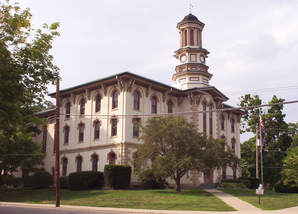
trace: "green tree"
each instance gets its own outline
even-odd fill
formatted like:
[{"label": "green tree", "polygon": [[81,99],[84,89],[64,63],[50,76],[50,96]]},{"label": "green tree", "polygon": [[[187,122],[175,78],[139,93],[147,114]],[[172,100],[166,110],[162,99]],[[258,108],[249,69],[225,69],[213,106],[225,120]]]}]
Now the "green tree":
[{"label": "green tree", "polygon": [[[282,111],[284,106],[282,105],[275,105],[269,106],[266,114],[262,114],[262,118],[264,123],[266,135],[264,137],[263,165],[264,167],[263,173],[264,182],[271,183],[278,182],[281,178],[281,173],[283,165],[282,161],[286,155],[286,151],[290,146],[292,141],[292,137],[288,135],[288,124],[284,121],[285,115]],[[246,169],[247,174],[251,176],[255,175],[255,163],[256,151],[255,138],[252,138],[242,144],[241,148],[242,158],[242,163],[250,167]],[[255,134],[256,128],[256,124],[259,124],[259,109],[254,107],[249,110],[245,110],[249,113],[243,118],[243,121],[246,126],[246,131],[253,131]],[[245,107],[258,105],[262,103],[262,101],[257,94],[252,97],[249,93],[248,95],[242,96],[240,106],[245,106]],[[280,103],[284,101],[284,99],[278,98],[274,95],[269,103],[269,104]],[[260,168],[260,163],[259,164],[259,170]]]},{"label": "green tree", "polygon": [[32,137],[40,132],[37,128],[35,124],[44,124],[46,122],[35,116],[34,112],[44,109],[52,105],[43,98],[47,92],[47,84],[54,83],[59,78],[58,67],[52,64],[53,56],[49,54],[54,37],[60,34],[56,31],[60,23],[54,23],[49,26],[44,24],[42,29],[34,30],[31,26],[30,20],[32,16],[29,9],[21,10],[17,3],[11,6],[7,0],[6,3],[0,3],[0,122],[0,169],[4,170],[5,174],[9,171],[14,171],[18,166],[22,166],[32,170],[36,164],[43,164],[44,154],[42,154],[42,142],[33,142]]},{"label": "green tree", "polygon": [[243,173],[244,173],[250,177],[256,177],[256,137],[253,137],[248,140],[242,143],[241,146],[241,161]]},{"label": "green tree", "polygon": [[284,184],[289,186],[292,187],[298,187],[298,147],[295,147],[287,152],[287,156],[283,161],[285,165],[286,169],[283,172],[282,171],[284,180],[283,179]]},{"label": "green tree", "polygon": [[170,178],[175,181],[175,187],[176,191],[180,191],[180,179],[190,170],[197,170],[198,172],[202,172],[217,168],[219,168],[224,165],[232,166],[239,163],[239,159],[234,154],[230,147],[225,151],[221,148],[226,144],[223,140],[215,139],[211,137],[207,137],[205,133],[198,133],[192,124],[187,122],[185,118],[181,116],[170,116],[166,117],[155,117],[147,119],[145,126],[141,127],[141,132],[142,134],[140,138],[144,143],[138,146],[137,154],[134,162],[135,168],[135,172],[139,177],[139,179],[145,179],[149,176],[154,175],[156,179],[163,179]]}]

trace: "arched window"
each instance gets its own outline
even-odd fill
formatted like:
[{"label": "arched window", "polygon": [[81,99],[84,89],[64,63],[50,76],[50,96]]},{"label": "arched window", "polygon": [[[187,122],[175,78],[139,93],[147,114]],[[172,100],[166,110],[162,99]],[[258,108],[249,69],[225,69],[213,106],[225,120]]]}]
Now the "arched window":
[{"label": "arched window", "polygon": [[80,114],[83,115],[85,114],[85,99],[82,99],[80,105]]},{"label": "arched window", "polygon": [[172,101],[169,101],[168,104],[168,113],[173,113],[173,106]]},{"label": "arched window", "polygon": [[66,105],[66,109],[65,113],[66,115],[66,119],[69,119],[70,117],[70,111],[71,105],[69,101]]},{"label": "arched window", "polygon": [[[203,130],[206,134],[207,132],[207,124],[206,113],[203,113]],[[206,104],[204,101],[203,106],[203,111],[206,111]]]},{"label": "arched window", "polygon": [[187,46],[187,30],[185,30],[184,33],[185,34],[184,37],[185,41],[185,45],[183,46]]},{"label": "arched window", "polygon": [[235,126],[235,122],[234,119],[231,119],[231,132],[234,132],[235,131],[235,127],[233,126]]},{"label": "arched window", "polygon": [[99,139],[100,137],[100,121],[95,121],[94,124],[94,139]]},{"label": "arched window", "polygon": [[101,97],[99,94],[96,98],[96,101],[95,112],[100,112],[101,110]]},{"label": "arched window", "polygon": [[82,170],[82,157],[78,156],[80,157],[77,157],[77,172],[81,172]]},{"label": "arched window", "polygon": [[[212,135],[213,133],[213,128],[212,119],[213,121],[212,114],[213,116],[212,112],[209,112],[209,134]],[[209,110],[212,110],[212,104],[209,104]]]},{"label": "arched window", "polygon": [[234,138],[231,140],[231,142],[233,153],[235,153],[236,142]]},{"label": "arched window", "polygon": [[111,152],[108,154],[109,164],[115,164],[116,162],[116,154],[113,152]]},{"label": "arched window", "polygon": [[117,136],[117,118],[112,118],[111,121],[111,136]]},{"label": "arched window", "polygon": [[133,118],[133,137],[139,137],[139,118]]},{"label": "arched window", "polygon": [[138,92],[136,90],[134,93],[134,109],[139,110],[140,108],[140,96]]},{"label": "arched window", "polygon": [[118,92],[116,89],[113,94],[112,101],[112,109],[118,108]]},{"label": "arched window", "polygon": [[221,130],[224,130],[224,116],[222,114],[220,118]]},{"label": "arched window", "polygon": [[157,98],[154,96],[153,95],[151,102],[152,106],[152,111],[150,112],[156,114],[157,112]]},{"label": "arched window", "polygon": [[237,167],[235,164],[233,167],[233,179],[236,180],[237,178]]},{"label": "arched window", "polygon": [[93,155],[92,158],[92,171],[98,171],[98,155]]},{"label": "arched window", "polygon": [[65,158],[62,158],[62,176],[66,176],[67,174],[67,162],[68,162],[67,158],[63,157]]},{"label": "arched window", "polygon": [[79,142],[82,142],[84,139],[84,124],[80,124],[79,127]]},{"label": "arched window", "polygon": [[64,144],[69,144],[69,137],[70,127],[69,126],[65,126],[64,129]]},{"label": "arched window", "polygon": [[192,28],[190,31],[190,46],[194,46],[194,31]]}]

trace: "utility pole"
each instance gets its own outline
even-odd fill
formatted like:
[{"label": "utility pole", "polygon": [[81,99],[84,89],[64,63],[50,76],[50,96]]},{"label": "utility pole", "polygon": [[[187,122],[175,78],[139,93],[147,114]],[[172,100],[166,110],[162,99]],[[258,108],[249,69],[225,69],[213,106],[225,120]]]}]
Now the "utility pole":
[{"label": "utility pole", "polygon": [[262,132],[261,117],[261,108],[259,108],[259,112],[260,128],[260,141],[261,157],[261,183],[263,187],[263,156],[262,158],[263,154],[263,142],[261,141],[263,141],[262,137],[263,139]]},{"label": "utility pole", "polygon": [[60,118],[60,114],[59,95],[59,79],[57,79],[56,92],[56,116],[55,135],[55,158],[56,184],[56,207],[60,207],[60,167],[59,163],[60,155],[59,142],[59,138]]},{"label": "utility pole", "polygon": [[259,150],[259,146],[258,133],[259,135],[258,130],[258,124],[256,124],[256,178],[259,178],[259,169],[258,160]]}]

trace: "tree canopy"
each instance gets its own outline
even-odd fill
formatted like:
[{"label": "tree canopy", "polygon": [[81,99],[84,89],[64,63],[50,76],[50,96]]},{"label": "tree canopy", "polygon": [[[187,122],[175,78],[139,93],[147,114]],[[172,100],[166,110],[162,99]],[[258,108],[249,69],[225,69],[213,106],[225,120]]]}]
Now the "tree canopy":
[{"label": "tree canopy", "polygon": [[239,163],[239,159],[234,154],[231,148],[227,146],[227,151],[222,148],[227,143],[223,140],[215,139],[206,135],[205,133],[200,133],[195,130],[193,125],[187,121],[183,116],[169,116],[167,117],[156,117],[150,118],[146,121],[145,126],[141,126],[141,136],[140,138],[144,143],[138,146],[137,154],[134,163],[135,167],[134,171],[139,177],[139,179],[144,179],[153,174],[158,179],[170,178],[174,180],[176,191],[180,191],[180,179],[190,170],[196,170],[199,172],[207,171],[211,169],[220,168],[225,165],[231,166]]},{"label": "tree canopy", "polygon": [[34,112],[44,109],[53,105],[44,99],[47,92],[47,85],[56,81],[59,77],[59,68],[52,63],[53,57],[50,53],[54,37],[59,36],[57,30],[59,23],[57,22],[50,25],[44,24],[42,29],[34,30],[31,25],[30,20],[32,16],[29,9],[21,10],[17,3],[10,5],[8,0],[6,3],[0,3],[0,122],[0,169],[4,169],[5,172],[14,170],[19,166],[27,167],[30,169],[37,164],[42,164],[43,156],[40,142],[32,142],[32,136],[40,132],[35,125],[45,123],[43,120],[34,116]]}]

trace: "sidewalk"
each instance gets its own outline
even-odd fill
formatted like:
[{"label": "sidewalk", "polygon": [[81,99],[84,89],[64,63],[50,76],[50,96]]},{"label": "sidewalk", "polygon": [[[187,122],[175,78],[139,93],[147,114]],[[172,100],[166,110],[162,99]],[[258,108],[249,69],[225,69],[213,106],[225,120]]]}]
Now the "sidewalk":
[{"label": "sidewalk", "polygon": [[20,203],[4,202],[0,202],[0,211],[2,206],[10,206],[29,207],[50,208],[55,209],[74,210],[78,210],[87,211],[85,210],[96,211],[116,212],[127,213],[143,213],[166,214],[232,214],[252,214],[250,213],[257,214],[298,214],[298,207],[287,208],[282,210],[264,211],[244,201],[243,201],[236,197],[215,189],[204,190],[209,192],[222,200],[229,205],[238,210],[236,211],[187,211],[165,210],[157,210],[135,209],[121,208],[99,207],[75,206],[65,205],[61,205],[58,209],[52,204],[34,204]]}]

